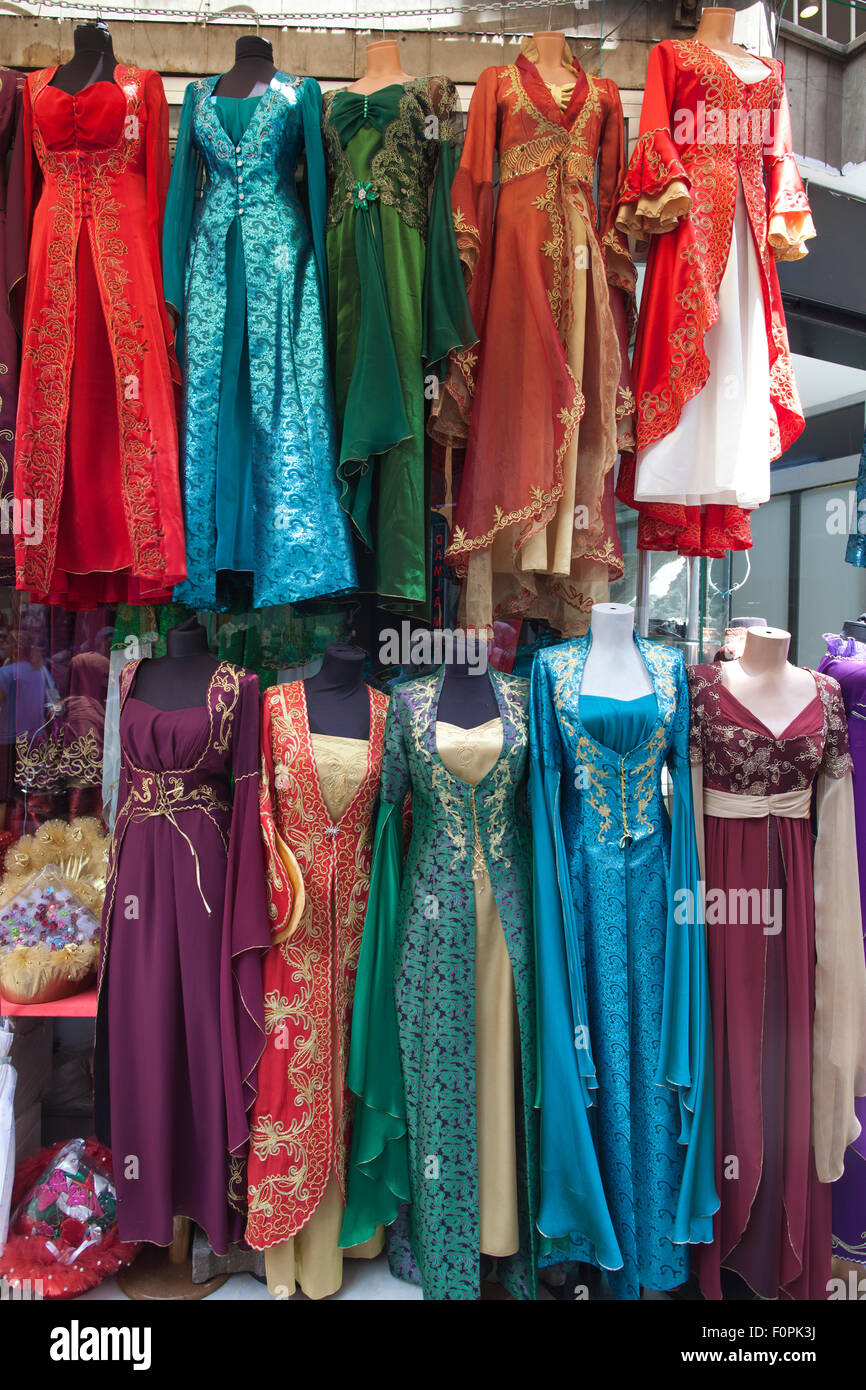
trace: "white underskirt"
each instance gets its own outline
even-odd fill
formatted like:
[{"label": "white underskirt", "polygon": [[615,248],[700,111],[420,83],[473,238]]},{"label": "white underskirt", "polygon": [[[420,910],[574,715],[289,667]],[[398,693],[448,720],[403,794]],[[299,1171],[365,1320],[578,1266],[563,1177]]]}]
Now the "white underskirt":
[{"label": "white underskirt", "polygon": [[732,240],[718,295],[719,318],[703,339],[709,363],[709,377],[705,388],[685,404],[675,430],[637,454],[635,500],[690,505],[725,504],[751,510],[770,497],[770,379],[768,342],[760,268],[746,210],[742,186],[738,183]]}]

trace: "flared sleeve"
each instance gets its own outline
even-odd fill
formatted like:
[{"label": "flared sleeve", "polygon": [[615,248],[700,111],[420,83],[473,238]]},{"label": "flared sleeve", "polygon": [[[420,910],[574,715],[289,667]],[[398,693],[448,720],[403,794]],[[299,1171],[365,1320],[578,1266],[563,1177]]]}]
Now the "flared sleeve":
[{"label": "flared sleeve", "polygon": [[606,81],[608,103],[599,147],[597,200],[598,204],[598,227],[603,249],[608,283],[634,298],[636,275],[626,235],[616,226],[617,200],[626,170],[624,118],[619,90],[612,81]]},{"label": "flared sleeve", "polygon": [[307,203],[314,251],[322,297],[324,322],[328,323],[328,280],[326,246],[327,186],[324,149],[322,135],[322,92],[318,83],[310,77],[303,81],[300,100],[304,141]]},{"label": "flared sleeve", "polygon": [[767,193],[768,241],[776,260],[786,261],[800,259],[808,254],[805,242],[816,235],[807,195],[797,165],[793,150],[791,124],[783,64],[779,62],[779,97],[772,110],[772,140],[765,146],[764,163]]},{"label": "flared sleeve", "polygon": [[619,195],[619,206],[615,221],[620,231],[634,237],[639,249],[645,249],[651,236],[672,230],[691,211],[690,181],[681,161],[671,126],[676,84],[676,53],[669,41],[663,41],[651,50],[641,113],[639,137],[631,157]]},{"label": "flared sleeve", "polygon": [[714,1125],[712,1071],[712,1039],[702,887],[695,830],[690,759],[690,703],[685,665],[679,653],[676,680],[676,707],[667,762],[672,784],[670,868],[660,1049],[655,1083],[678,1091],[680,1107],[680,1143],[686,1146],[683,1173],[671,1239],[676,1243],[712,1243],[712,1215],[720,1206],[714,1180]]},{"label": "flared sleeve", "polygon": [[185,90],[163,224],[163,270],[165,299],[178,315],[177,339],[179,348],[185,302],[185,276],[188,245],[193,223],[196,200],[203,178],[203,166],[193,138],[196,83],[189,83]]},{"label": "flared sleeve", "polygon": [[430,99],[434,114],[437,152],[430,204],[423,289],[423,334],[422,355],[430,373],[441,379],[446,375],[448,354],[453,350],[463,350],[477,342],[463,274],[451,206],[451,193],[456,166],[454,127],[454,119],[458,106],[458,96],[453,83],[443,78],[430,78]]},{"label": "flared sleeve", "polygon": [[[470,103],[466,136],[459,165],[451,186],[451,206],[454,229],[476,340],[483,339],[492,271],[494,202],[493,179],[497,140],[497,107],[498,69],[491,67],[482,71]],[[445,382],[432,408],[428,429],[433,438],[445,446],[462,446],[467,439],[474,395],[478,354],[471,347],[450,356]]]},{"label": "flared sleeve", "polygon": [[262,957],[270,942],[266,899],[264,862],[259,824],[259,683],[255,673],[241,673],[232,742],[233,799],[223,916],[221,976],[221,1026],[229,1153],[243,1155],[249,1139],[248,1113],[256,1097],[256,1072],[265,1041],[262,975]]},{"label": "flared sleeve", "polygon": [[854,1106],[855,1097],[866,1095],[866,974],[855,824],[852,769],[844,707],[837,683],[822,675],[828,732],[817,782],[817,835],[814,857],[815,926],[816,957],[812,1100],[815,1162],[819,1181],[835,1182],[843,1173],[845,1149],[859,1137],[861,1128]]},{"label": "flared sleeve", "polygon": [[347,1249],[371,1239],[378,1226],[393,1223],[401,1204],[410,1200],[407,1125],[394,988],[400,918],[399,908],[403,870],[403,806],[409,787],[409,773],[401,717],[400,690],[391,696],[386,723],[381,777],[380,804],[375,835],[368,901],[356,979],[347,1084],[357,1098],[347,1179],[347,1204],[338,1244]]},{"label": "flared sleeve", "polygon": [[7,186],[6,230],[5,245],[5,267],[10,315],[19,335],[23,329],[26,282],[33,215],[41,193],[41,172],[33,144],[33,120],[30,81],[25,81],[22,93],[20,114],[11,156]]},{"label": "flared sleeve", "polygon": [[563,775],[562,748],[549,668],[542,656],[534,661],[531,678],[529,799],[533,841],[533,900],[538,1002],[539,1078],[541,1191],[537,1228],[554,1243],[578,1229],[591,1240],[602,1268],[622,1268],[623,1259],[610,1216],[595,1152],[589,1116],[597,1083],[589,1026],[577,915],[570,887],[570,875],[560,815],[561,780]]},{"label": "flared sleeve", "polygon": [[289,938],[295,931],[305,907],[305,890],[300,866],[291,848],[279,833],[276,811],[277,778],[282,774],[276,770],[273,757],[272,698],[270,694],[265,697],[262,716],[262,754],[259,784],[259,818],[264,847],[265,875],[270,944],[276,944]]}]

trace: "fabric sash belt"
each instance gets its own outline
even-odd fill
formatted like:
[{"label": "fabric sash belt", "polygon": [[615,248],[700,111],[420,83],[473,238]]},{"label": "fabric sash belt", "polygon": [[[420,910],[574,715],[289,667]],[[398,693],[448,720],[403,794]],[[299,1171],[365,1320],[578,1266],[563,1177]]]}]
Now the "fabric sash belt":
[{"label": "fabric sash belt", "polygon": [[119,832],[131,820],[139,821],[157,816],[165,819],[186,842],[194,862],[197,887],[206,911],[211,915],[211,908],[202,890],[199,857],[193,843],[176,818],[178,813],[193,810],[201,811],[216,824],[215,815],[231,816],[226,780],[217,775],[192,769],[162,772],[131,767],[127,762],[128,793],[115,824],[114,839],[117,844]]},{"label": "fabric sash belt", "polygon": [[705,787],[703,794],[703,810],[705,815],[728,819],[764,819],[770,816],[795,819],[807,819],[811,813],[812,790],[807,788],[761,796],[726,792]]},{"label": "fabric sash belt", "polygon": [[559,161],[565,164],[567,176],[591,186],[594,178],[594,162],[586,151],[569,148],[567,131],[560,134],[553,134],[531,140],[502,152],[500,156],[500,185],[504,185],[514,178],[537,172]]}]

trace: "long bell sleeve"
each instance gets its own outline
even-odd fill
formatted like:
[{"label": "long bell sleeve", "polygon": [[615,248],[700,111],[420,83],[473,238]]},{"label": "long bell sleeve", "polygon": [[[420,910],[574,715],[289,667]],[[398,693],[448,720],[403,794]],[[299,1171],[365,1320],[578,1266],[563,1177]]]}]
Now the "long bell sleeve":
[{"label": "long bell sleeve", "polygon": [[393,1223],[401,1204],[410,1200],[407,1123],[394,989],[400,917],[399,906],[403,874],[404,804],[409,787],[409,774],[401,718],[399,689],[390,700],[385,730],[379,810],[374,843],[369,894],[356,978],[347,1084],[357,1098],[347,1182],[347,1203],[339,1241],[341,1248],[349,1248],[371,1239],[378,1226]]},{"label": "long bell sleeve", "polygon": [[41,171],[33,144],[33,126],[32,101],[29,82],[25,82],[21,96],[21,109],[10,161],[7,191],[5,250],[5,270],[10,313],[19,335],[23,327],[30,241],[34,211],[40,197],[42,185]]},{"label": "long bell sleeve", "polygon": [[536,657],[531,676],[529,797],[533,842],[533,894],[538,1002],[540,1141],[541,1192],[537,1228],[554,1243],[578,1229],[592,1241],[600,1266],[611,1269],[622,1268],[623,1259],[609,1213],[591,1131],[590,1110],[598,1084],[592,1050],[581,944],[581,928],[569,887],[570,877],[560,811],[563,769],[562,751],[554,695],[546,662]]},{"label": "long bell sleeve", "polygon": [[668,759],[672,790],[670,867],[660,1050],[655,1084],[675,1088],[680,1101],[680,1143],[687,1146],[672,1238],[675,1243],[712,1243],[712,1215],[720,1206],[714,1178],[714,1128],[711,1025],[707,957],[700,866],[695,828],[690,749],[693,745],[690,724],[690,705],[685,664],[680,656],[676,680],[677,705]]},{"label": "long bell sleeve", "polygon": [[322,136],[322,95],[320,86],[314,79],[308,78],[302,84],[300,99],[305,158],[306,197],[315,257],[322,297],[324,323],[328,323],[328,278],[326,246],[327,185],[325,158]]},{"label": "long bell sleeve", "polygon": [[265,876],[270,944],[275,945],[289,938],[295,931],[305,907],[305,889],[299,864],[291,848],[279,833],[276,803],[278,780],[284,773],[274,764],[271,696],[266,696],[263,704],[262,721],[262,751],[259,784],[259,820],[264,848]]},{"label": "long bell sleeve", "polygon": [[797,166],[793,148],[789,105],[784,83],[784,69],[781,65],[781,92],[778,102],[771,111],[771,139],[765,143],[764,164],[767,193],[768,241],[777,261],[797,260],[809,254],[804,243],[816,235],[807,195]]},{"label": "long bell sleeve", "polygon": [[672,230],[691,211],[690,181],[681,161],[671,123],[675,105],[676,61],[673,46],[667,40],[651,49],[642,106],[638,140],[632,153],[619,195],[619,206],[615,221],[619,230],[634,237],[639,249],[646,249],[650,237]]},{"label": "long bell sleeve", "polygon": [[180,356],[185,298],[185,282],[187,251],[193,224],[196,203],[203,177],[203,166],[193,139],[194,110],[197,84],[190,82],[185,91],[163,222],[162,255],[165,299],[178,315],[177,346]]},{"label": "long bell sleeve", "polygon": [[[451,203],[453,222],[475,336],[478,341],[483,339],[493,265],[494,173],[497,139],[497,69],[491,67],[482,71],[470,103],[466,136],[459,165],[451,186]],[[477,353],[470,347],[450,355],[446,379],[432,410],[429,432],[440,444],[461,447],[467,439],[474,395]]]},{"label": "long bell sleeve", "polygon": [[243,1155],[249,1140],[248,1113],[256,1097],[256,1072],[264,1047],[264,1009],[262,979],[262,957],[270,942],[265,884],[265,868],[259,824],[259,686],[257,676],[245,671],[240,678],[232,747],[233,799],[223,916],[223,953],[221,971],[221,1030],[227,1113],[227,1134],[230,1154]]},{"label": "long bell sleeve", "polygon": [[855,1097],[866,1095],[866,974],[854,811],[853,778],[842,692],[836,687],[830,691],[827,740],[817,782],[817,835],[814,856],[815,934],[816,957],[812,1100],[814,1152],[818,1179],[832,1183],[842,1175],[846,1147],[859,1138],[861,1127],[855,1109]]},{"label": "long bell sleeve", "polygon": [[428,225],[423,292],[423,340],[422,353],[428,371],[440,379],[446,375],[448,354],[471,346],[477,341],[467,295],[451,208],[451,192],[456,166],[453,121],[459,102],[455,86],[450,81],[434,79],[431,83],[431,98],[435,119],[435,162]]}]

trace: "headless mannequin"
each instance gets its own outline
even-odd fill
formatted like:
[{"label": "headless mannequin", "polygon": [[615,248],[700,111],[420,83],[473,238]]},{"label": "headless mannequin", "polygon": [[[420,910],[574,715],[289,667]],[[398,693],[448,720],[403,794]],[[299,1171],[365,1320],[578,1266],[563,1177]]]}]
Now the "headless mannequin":
[{"label": "headless mannequin", "polygon": [[366,68],[365,75],[349,86],[347,90],[369,95],[395,83],[402,85],[414,79],[403,70],[397,43],[391,39],[366,44]]},{"label": "headless mannequin", "polygon": [[238,38],[235,51],[235,62],[232,68],[220,77],[214,89],[215,95],[242,99],[261,95],[266,91],[276,73],[271,42],[256,36],[249,35]]},{"label": "headless mannequin", "polygon": [[304,680],[304,687],[311,733],[367,740],[370,734],[370,704],[368,690],[363,681],[363,666],[367,655],[362,649],[350,644],[338,643],[327,647],[321,667],[315,675]]},{"label": "headless mannequin", "polygon": [[132,695],[161,710],[174,711],[205,705],[209,683],[219,662],[208,650],[206,630],[192,617],[167,633],[167,656],[143,661],[136,675]]},{"label": "headless mannequin", "polygon": [[808,670],[794,666],[787,660],[791,634],[778,628],[748,629],[742,655],[739,660],[725,664],[721,669],[721,679],[730,693],[761,721],[775,738],[779,738],[794,720],[818,694],[814,675]]},{"label": "headless mannequin", "polygon": [[66,63],[59,67],[50,84],[69,94],[74,95],[99,81],[111,81],[117,65],[110,33],[107,27],[101,23],[78,25],[74,32],[74,56]]},{"label": "headless mannequin", "polygon": [[477,728],[500,715],[499,705],[487,668],[481,671],[476,663],[455,660],[448,662],[445,666],[436,715],[437,719],[465,730]]},{"label": "headless mannequin", "polygon": [[535,65],[539,74],[546,83],[559,87],[571,83],[576,79],[574,69],[565,65],[563,54],[566,43],[564,32],[558,31],[540,31],[532,36],[538,50],[538,55]]},{"label": "headless mannequin", "polygon": [[608,697],[624,701],[634,700],[653,693],[654,688],[648,671],[634,638],[634,609],[628,605],[613,603],[593,604],[590,623],[591,646],[584,667],[580,695]]},{"label": "headless mannequin", "polygon": [[766,76],[768,66],[741,46],[734,43],[733,38],[736,10],[728,8],[715,7],[702,10],[696,36],[698,41],[727,60],[738,77],[747,82]]},{"label": "headless mannequin", "polygon": [[843,624],[842,633],[843,637],[852,638],[861,642],[866,642],[866,614],[861,614],[857,621],[847,621]]}]

